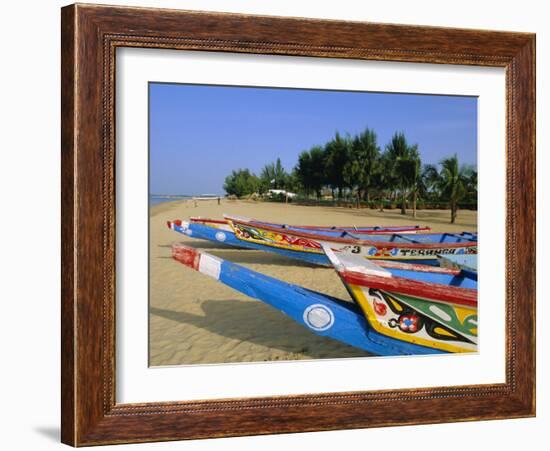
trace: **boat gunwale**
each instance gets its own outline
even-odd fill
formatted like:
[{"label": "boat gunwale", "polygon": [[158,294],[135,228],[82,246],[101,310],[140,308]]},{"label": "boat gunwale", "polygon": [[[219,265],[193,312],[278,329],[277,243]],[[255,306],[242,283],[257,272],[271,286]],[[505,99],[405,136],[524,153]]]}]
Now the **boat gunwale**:
[{"label": "boat gunwale", "polygon": [[424,298],[436,302],[447,303],[464,306],[477,308],[478,302],[478,289],[466,288],[431,282],[425,282],[397,276],[387,277],[366,274],[351,270],[345,269],[338,272],[346,284],[351,284],[366,288],[380,289],[392,293]]},{"label": "boat gunwale", "polygon": [[[418,232],[431,231],[432,229],[427,226],[422,227],[415,225],[391,226],[327,226],[316,226],[281,224],[283,225],[276,226],[286,230],[286,227],[309,230],[316,230],[329,232],[332,231],[348,231],[363,234],[374,234],[409,233],[412,231]],[[224,225],[230,225],[230,220],[222,220],[197,217],[192,216],[188,218],[190,222],[196,222],[206,224],[210,223]],[[257,220],[251,219],[250,224],[257,224],[262,226],[266,225],[275,224]],[[400,227],[399,231],[390,229],[392,227]],[[368,228],[373,230],[361,230],[363,228]],[[359,230],[354,230],[355,227]],[[374,227],[380,227],[377,229]]]},{"label": "boat gunwale", "polygon": [[[278,233],[284,233],[288,235],[293,235],[298,237],[305,238],[327,242],[333,242],[346,244],[372,246],[378,248],[396,248],[415,249],[460,248],[477,247],[478,241],[467,241],[463,243],[397,243],[388,241],[376,241],[364,239],[353,239],[338,237],[328,237],[324,235],[317,234],[284,229],[280,227],[275,227],[263,225],[258,225],[255,223],[234,219],[228,216],[228,220],[234,229],[233,223],[251,227],[255,227]],[[444,233],[431,232],[426,235],[443,235]],[[234,234],[240,239],[237,233]]]},{"label": "boat gunwale", "polygon": [[459,268],[449,268],[427,265],[415,263],[406,263],[397,261],[385,260],[377,260],[376,265],[384,268],[408,271],[425,272],[429,273],[444,274],[453,275],[457,276],[461,274],[462,270]]}]

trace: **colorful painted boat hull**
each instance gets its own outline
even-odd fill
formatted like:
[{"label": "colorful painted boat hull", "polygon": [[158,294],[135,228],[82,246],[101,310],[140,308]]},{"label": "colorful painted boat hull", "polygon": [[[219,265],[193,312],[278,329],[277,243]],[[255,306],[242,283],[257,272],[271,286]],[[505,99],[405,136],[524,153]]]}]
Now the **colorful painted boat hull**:
[{"label": "colorful painted boat hull", "polygon": [[441,267],[452,268],[460,269],[464,271],[468,271],[477,281],[478,263],[477,255],[449,255],[447,256],[439,256],[439,262]]},{"label": "colorful painted boat hull", "polygon": [[331,338],[377,355],[389,356],[406,355],[438,354],[444,351],[414,344],[393,338],[379,333],[369,325],[359,308],[354,304],[344,301],[266,276],[239,265],[235,264],[196,250],[190,247],[179,244],[172,247],[172,255],[175,260],[220,282],[246,295],[259,300],[279,310],[315,334]]},{"label": "colorful painted boat hull", "polygon": [[368,268],[363,260],[334,252],[328,248],[324,248],[353,298],[361,308],[370,325],[380,334],[402,341],[454,353],[477,352],[477,277],[473,278],[459,269],[452,269],[411,266],[406,264],[381,266],[372,264]]},{"label": "colorful painted boat hull", "polygon": [[[297,246],[298,243],[295,242],[287,246],[273,245],[267,245],[261,240],[239,239],[233,231],[225,228],[217,228],[208,226],[201,223],[176,220],[167,222],[168,227],[172,230],[192,238],[205,240],[239,248],[267,251],[298,260],[317,265],[326,266],[332,266],[322,249],[322,245],[333,245],[327,241],[315,242],[309,247]],[[438,265],[437,257],[429,256],[426,258],[414,258],[414,264]],[[334,249],[340,247],[340,251],[356,254],[358,249],[347,245],[343,246],[334,245]],[[366,257],[372,259],[390,260],[385,254]],[[391,259],[397,261],[403,261],[398,258]],[[394,252],[391,248],[387,252]],[[410,262],[410,259],[403,260]]]},{"label": "colorful painted boat hull", "polygon": [[240,240],[236,238],[234,232],[215,228],[197,223],[176,220],[167,222],[168,227],[172,230],[191,238],[203,240],[238,248],[264,251],[268,251],[282,256],[320,266],[332,266],[325,254],[315,254],[311,253],[307,254],[299,251],[275,248],[266,248],[266,246]]},{"label": "colorful painted boat hull", "polygon": [[273,249],[291,250],[305,254],[324,254],[322,247],[327,246],[338,252],[343,252],[369,259],[380,260],[392,260],[426,264],[438,265],[438,255],[446,255],[477,254],[477,234],[428,234],[408,236],[403,236],[399,234],[387,235],[370,235],[368,239],[358,239],[351,234],[347,237],[332,236],[292,231],[285,229],[248,223],[228,216],[228,220],[237,238],[244,242],[265,246],[266,250]]}]

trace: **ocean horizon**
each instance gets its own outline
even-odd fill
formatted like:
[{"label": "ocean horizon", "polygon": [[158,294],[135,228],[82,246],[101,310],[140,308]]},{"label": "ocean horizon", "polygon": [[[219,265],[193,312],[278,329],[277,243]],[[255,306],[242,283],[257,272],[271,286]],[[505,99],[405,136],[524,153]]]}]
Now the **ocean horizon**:
[{"label": "ocean horizon", "polygon": [[153,194],[149,196],[149,205],[151,206],[166,202],[178,201],[191,199],[195,197],[210,197],[215,198],[220,197],[224,198],[224,195],[210,194],[205,194],[183,195],[171,194],[161,195]]}]

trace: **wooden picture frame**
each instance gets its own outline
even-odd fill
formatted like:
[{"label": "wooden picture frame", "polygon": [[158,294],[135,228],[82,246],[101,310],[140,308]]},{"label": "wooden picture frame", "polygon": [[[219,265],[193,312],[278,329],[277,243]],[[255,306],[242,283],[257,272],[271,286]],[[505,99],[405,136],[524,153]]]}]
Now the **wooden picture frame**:
[{"label": "wooden picture frame", "polygon": [[[399,425],[526,417],[535,416],[535,38],[534,34],[290,18],[269,17],[76,4],[62,8],[62,372],[62,442],[75,446],[312,431]],[[115,50],[119,47],[138,47],[244,53],[503,67],[506,71],[506,212],[506,382],[501,384],[441,387],[293,396],[132,404],[117,404],[115,397],[115,182],[114,173],[115,151]]]}]

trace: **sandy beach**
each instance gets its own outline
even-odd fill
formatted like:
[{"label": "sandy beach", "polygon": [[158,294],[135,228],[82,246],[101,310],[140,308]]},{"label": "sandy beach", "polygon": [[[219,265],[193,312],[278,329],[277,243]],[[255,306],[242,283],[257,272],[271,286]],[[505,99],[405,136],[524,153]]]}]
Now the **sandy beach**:
[{"label": "sandy beach", "polygon": [[182,265],[171,258],[171,244],[181,242],[268,275],[343,299],[351,300],[335,272],[329,268],[321,268],[266,252],[235,249],[218,244],[189,238],[168,229],[165,221],[196,216],[221,219],[223,213],[241,215],[269,221],[293,224],[340,225],[404,225],[417,224],[430,226],[435,232],[457,232],[477,229],[477,211],[459,210],[456,224],[450,224],[450,213],[446,210],[419,210],[415,220],[410,212],[404,217],[398,209],[380,212],[376,210],[327,207],[311,207],[288,204],[245,201],[222,200],[220,205],[215,201],[182,201],[166,202],[150,207],[150,366],[331,358],[368,356],[367,353],[327,338],[320,337],[302,327],[278,311],[257,300],[249,298],[213,280]]}]

